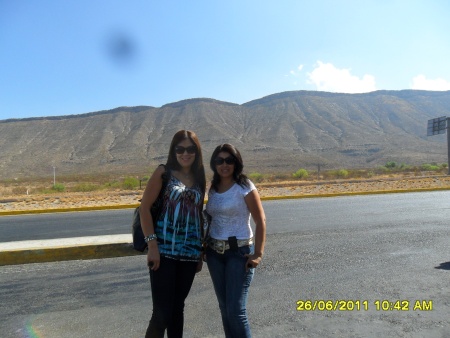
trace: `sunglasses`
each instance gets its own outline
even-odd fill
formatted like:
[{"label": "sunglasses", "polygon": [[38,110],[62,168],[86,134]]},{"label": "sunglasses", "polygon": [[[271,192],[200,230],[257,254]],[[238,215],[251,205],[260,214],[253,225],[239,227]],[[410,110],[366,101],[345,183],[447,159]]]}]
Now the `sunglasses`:
[{"label": "sunglasses", "polygon": [[230,156],[231,157],[224,158],[220,157],[216,157],[214,160],[214,164],[217,165],[222,165],[224,162],[229,165],[235,164],[236,161],[235,158]]},{"label": "sunglasses", "polygon": [[176,146],[175,149],[175,153],[180,155],[185,153],[186,151],[189,154],[195,154],[197,150],[196,146],[192,145],[193,146],[186,147],[180,146]]}]

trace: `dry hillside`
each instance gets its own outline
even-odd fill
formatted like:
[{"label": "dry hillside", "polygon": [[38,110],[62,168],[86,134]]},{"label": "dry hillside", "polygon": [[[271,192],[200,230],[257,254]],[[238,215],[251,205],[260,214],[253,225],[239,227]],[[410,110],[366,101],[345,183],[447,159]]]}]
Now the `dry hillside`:
[{"label": "dry hillside", "polygon": [[78,115],[11,120],[0,121],[0,179],[50,176],[54,166],[59,174],[119,173],[142,172],[166,160],[168,146],[174,133],[181,129],[191,129],[197,133],[203,147],[204,159],[208,162],[213,149],[220,143],[229,142],[237,146],[242,152],[247,172],[293,172],[300,168],[312,169],[319,164],[328,169],[349,168],[371,168],[392,161],[414,165],[435,162],[447,162],[447,156],[445,135],[426,137],[427,120],[436,117],[450,115],[450,92],[438,92],[406,90],[402,91],[379,91],[362,94],[346,94],[304,91],[279,93],[240,105],[211,99],[192,99],[168,104],[158,108],[145,106],[135,107],[123,107],[111,110]]}]

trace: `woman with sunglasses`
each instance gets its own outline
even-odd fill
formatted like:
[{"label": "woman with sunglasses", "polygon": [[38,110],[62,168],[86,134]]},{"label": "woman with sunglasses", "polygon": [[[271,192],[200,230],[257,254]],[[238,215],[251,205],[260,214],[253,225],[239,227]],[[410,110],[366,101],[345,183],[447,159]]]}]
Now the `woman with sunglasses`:
[{"label": "woman with sunglasses", "polygon": [[[147,263],[149,268],[153,307],[153,313],[145,337],[163,337],[167,329],[167,337],[182,337],[184,320],[184,302],[191,288],[196,272],[200,271],[202,266],[201,249],[202,212],[205,192],[205,174],[200,143],[195,133],[187,130],[180,130],[174,136],[171,143],[167,162],[165,166],[159,166],[149,180],[141,201],[140,213],[142,230],[148,244]],[[157,198],[163,185],[163,180],[166,181],[161,210],[157,219],[153,220],[151,216],[150,209]]]},{"label": "woman with sunglasses", "polygon": [[[260,263],[264,252],[266,225],[265,216],[258,192],[252,182],[242,173],[243,163],[240,153],[235,147],[229,144],[222,144],[215,149],[211,157],[210,166],[214,173],[206,207],[207,213],[211,216],[208,245],[204,256],[211,276],[218,301],[226,337],[243,338],[251,336],[246,307],[248,291],[255,269]],[[254,238],[250,222],[251,214],[256,226]]]}]

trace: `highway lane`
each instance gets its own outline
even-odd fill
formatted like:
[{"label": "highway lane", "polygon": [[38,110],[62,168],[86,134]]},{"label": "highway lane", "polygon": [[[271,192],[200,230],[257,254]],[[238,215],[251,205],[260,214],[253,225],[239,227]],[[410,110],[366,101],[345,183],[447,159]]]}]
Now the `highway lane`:
[{"label": "highway lane", "polygon": [[[411,337],[450,337],[450,230],[449,192],[432,193],[380,195],[265,202],[269,231],[265,253],[262,263],[257,269],[249,294],[249,315],[254,337]],[[151,296],[144,255],[109,259],[32,264],[0,267],[0,336],[6,338],[24,337],[73,338],[98,337],[142,337],[151,314]],[[196,278],[185,308],[185,337],[224,337],[218,307],[206,265]],[[325,307],[328,301],[333,303],[344,301],[335,309]],[[89,225],[103,213],[90,213]],[[318,308],[308,310],[307,301],[318,303]],[[113,212],[111,222],[121,217]],[[398,300],[402,308],[394,308]],[[414,309],[418,300],[421,307]],[[75,219],[85,214],[77,213]],[[55,221],[55,229],[61,226]]]},{"label": "highway lane", "polygon": [[[299,230],[328,229],[335,229],[341,227],[353,227],[357,228],[363,225],[392,225],[408,227],[417,224],[440,224],[450,219],[450,191],[438,191],[434,192],[410,193],[376,195],[335,197],[270,201],[263,202],[267,219],[267,233],[291,232]],[[39,214],[0,217],[0,242],[91,236],[121,234],[130,232],[133,209]]]},{"label": "highway lane", "polygon": [[118,210],[106,210],[82,212],[60,212],[11,216],[4,216],[0,217],[0,242],[6,242],[28,240],[36,240],[60,238],[66,238],[86,236],[111,235],[129,233],[131,228],[132,215],[134,209],[120,209]]}]

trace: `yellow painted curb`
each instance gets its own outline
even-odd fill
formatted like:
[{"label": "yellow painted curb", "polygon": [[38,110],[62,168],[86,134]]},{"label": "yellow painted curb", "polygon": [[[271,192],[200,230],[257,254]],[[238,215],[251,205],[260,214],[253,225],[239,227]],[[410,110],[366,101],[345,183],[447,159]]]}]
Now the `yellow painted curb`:
[{"label": "yellow painted curb", "polygon": [[82,207],[66,208],[50,209],[28,210],[1,211],[0,212],[0,216],[6,216],[26,214],[38,214],[42,213],[65,212],[76,212],[91,211],[108,210],[123,209],[127,209],[136,208],[140,204],[132,204],[128,205],[116,205],[104,206]]},{"label": "yellow painted curb", "polygon": [[0,251],[0,266],[25,264],[73,260],[97,259],[119,257],[126,256],[139,255],[142,254],[133,249],[132,244],[126,243],[114,243],[110,244],[81,245],[77,246],[67,247],[40,248],[32,249]]}]

